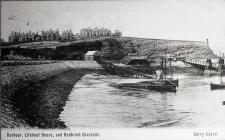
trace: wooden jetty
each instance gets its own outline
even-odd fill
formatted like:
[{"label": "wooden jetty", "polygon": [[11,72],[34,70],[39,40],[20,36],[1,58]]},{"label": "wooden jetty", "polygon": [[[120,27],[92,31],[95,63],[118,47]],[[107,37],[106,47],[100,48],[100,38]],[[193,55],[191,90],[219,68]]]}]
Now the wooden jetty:
[{"label": "wooden jetty", "polygon": [[[218,58],[219,61],[215,63],[214,61],[213,63],[211,59],[209,59],[201,60],[189,58],[187,57],[177,57],[176,59],[177,61],[181,61],[187,64],[189,64],[198,69],[204,72],[205,75],[219,75],[220,73],[220,66],[222,62],[224,66],[224,58]],[[225,68],[223,68],[223,72],[225,69]]]},{"label": "wooden jetty", "polygon": [[208,69],[206,70],[218,70],[218,65],[216,63],[212,63],[211,59],[206,59],[206,61],[194,59],[189,58],[185,58],[184,60],[183,58],[183,62],[191,65],[199,69],[204,71],[204,70]]}]

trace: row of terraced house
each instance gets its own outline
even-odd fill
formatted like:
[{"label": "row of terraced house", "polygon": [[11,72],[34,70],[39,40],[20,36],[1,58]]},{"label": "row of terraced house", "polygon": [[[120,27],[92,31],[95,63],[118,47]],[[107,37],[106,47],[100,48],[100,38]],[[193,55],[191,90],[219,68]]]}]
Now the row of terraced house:
[{"label": "row of terraced house", "polygon": [[73,33],[71,29],[69,30],[63,31],[61,36],[58,29],[54,30],[51,29],[46,31],[36,32],[32,32],[30,31],[26,33],[22,32],[20,32],[12,31],[8,38],[9,42],[26,42],[45,41],[66,41],[82,39],[90,37],[109,36],[122,36],[122,32],[118,30],[115,30],[115,32],[113,34],[110,29],[104,28],[97,28],[97,27],[92,29],[90,28],[84,28],[80,30],[80,34],[73,34]]},{"label": "row of terraced house", "polygon": [[89,28],[82,28],[80,31],[80,36],[83,37],[91,37],[106,36],[122,36],[122,32],[118,30],[115,30],[115,31],[113,34],[112,31],[109,29],[101,27],[103,28],[96,28],[98,27],[93,28],[87,27]]},{"label": "row of terraced house", "polygon": [[22,32],[22,34],[19,30],[19,32],[12,31],[8,38],[9,42],[27,42],[44,41],[56,41],[69,39],[73,39],[73,34],[71,30],[67,31],[63,31],[62,37],[60,34],[58,29],[54,31],[55,30],[50,29],[50,30],[38,32],[32,32],[30,31],[26,33]]}]

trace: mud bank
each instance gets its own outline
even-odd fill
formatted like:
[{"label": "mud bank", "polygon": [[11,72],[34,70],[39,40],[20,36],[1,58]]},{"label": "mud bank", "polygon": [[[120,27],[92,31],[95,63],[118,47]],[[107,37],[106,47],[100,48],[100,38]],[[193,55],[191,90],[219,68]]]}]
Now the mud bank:
[{"label": "mud bank", "polygon": [[61,112],[66,100],[68,95],[72,89],[73,85],[85,74],[89,72],[97,71],[101,68],[97,63],[89,62],[67,62],[30,66],[23,66],[1,67],[1,99],[2,103],[1,114],[2,112],[1,120],[2,128],[25,127],[54,128],[62,128],[66,127],[58,118],[58,114]]}]

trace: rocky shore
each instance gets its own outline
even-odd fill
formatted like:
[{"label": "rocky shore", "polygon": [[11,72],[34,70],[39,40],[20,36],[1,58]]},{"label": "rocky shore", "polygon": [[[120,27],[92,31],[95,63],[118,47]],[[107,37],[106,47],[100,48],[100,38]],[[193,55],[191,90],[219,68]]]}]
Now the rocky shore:
[{"label": "rocky shore", "polygon": [[95,62],[82,61],[62,61],[57,63],[37,65],[10,66],[1,67],[1,97],[2,105],[1,111],[2,115],[1,122],[3,128],[24,127],[54,128],[62,128],[66,127],[58,118],[59,113],[61,112],[67,98],[74,85],[81,77],[87,73],[97,71],[102,68]]}]

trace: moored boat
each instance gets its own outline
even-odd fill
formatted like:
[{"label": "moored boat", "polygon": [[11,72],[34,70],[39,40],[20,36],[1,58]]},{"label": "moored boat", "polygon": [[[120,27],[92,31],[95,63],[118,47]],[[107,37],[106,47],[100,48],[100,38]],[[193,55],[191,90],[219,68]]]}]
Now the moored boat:
[{"label": "moored boat", "polygon": [[210,83],[210,89],[212,90],[221,89],[225,89],[225,84],[218,84]]}]

